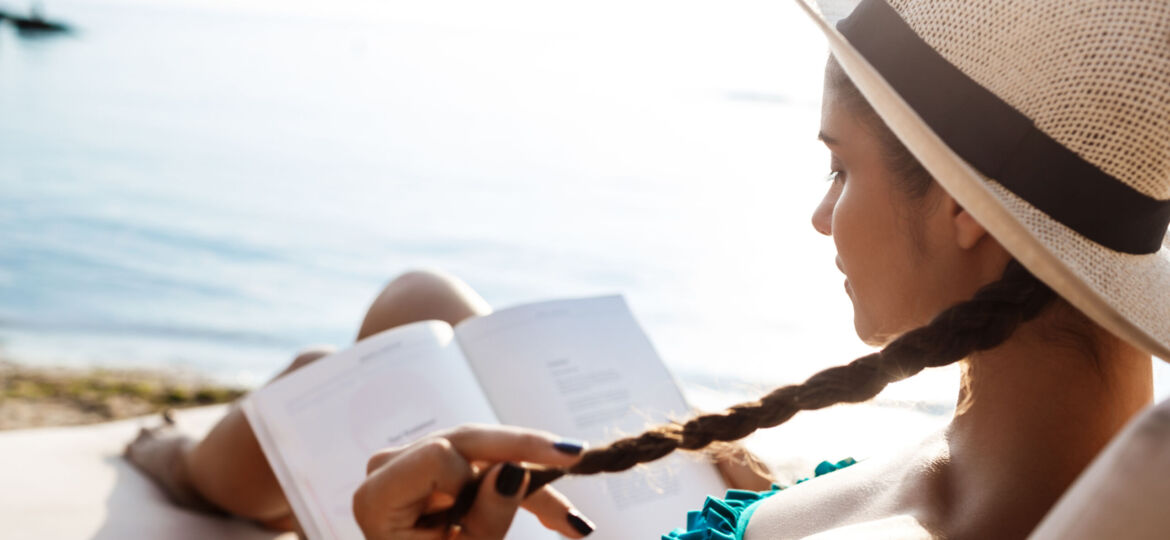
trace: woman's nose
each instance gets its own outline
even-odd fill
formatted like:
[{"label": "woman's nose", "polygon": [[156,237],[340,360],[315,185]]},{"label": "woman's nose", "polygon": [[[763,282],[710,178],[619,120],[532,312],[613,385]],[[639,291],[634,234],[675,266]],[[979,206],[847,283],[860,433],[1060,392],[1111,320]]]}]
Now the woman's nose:
[{"label": "woman's nose", "polygon": [[838,198],[840,194],[840,186],[835,183],[829,189],[820,203],[812,214],[811,222],[815,230],[824,235],[831,236],[832,232],[831,227],[833,212]]}]

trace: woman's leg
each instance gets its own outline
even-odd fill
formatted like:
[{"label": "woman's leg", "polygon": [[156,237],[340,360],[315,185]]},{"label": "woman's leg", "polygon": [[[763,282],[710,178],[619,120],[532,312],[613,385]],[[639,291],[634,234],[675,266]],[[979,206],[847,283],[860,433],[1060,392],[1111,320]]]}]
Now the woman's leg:
[{"label": "woman's leg", "polygon": [[[173,457],[163,456],[162,443],[167,442],[157,436],[131,443],[127,456],[157,480],[179,501],[185,499],[182,489],[189,489],[216,507],[235,515],[264,522],[279,528],[288,528],[290,508],[241,410],[234,406],[201,441],[175,441],[167,443],[167,450]],[[432,271],[414,271],[401,275],[389,283],[372,303],[358,333],[358,340],[399,325],[429,319],[439,319],[455,324],[469,317],[489,313],[491,307],[473,290],[454,276]],[[301,353],[278,378],[329,353],[328,349],[314,349]]]},{"label": "woman's leg", "polygon": [[442,320],[454,325],[469,317],[490,314],[491,308],[484,299],[462,280],[445,273],[427,270],[407,272],[397,277],[387,285],[370,306],[356,338],[360,340],[384,330],[405,324],[425,320]]}]

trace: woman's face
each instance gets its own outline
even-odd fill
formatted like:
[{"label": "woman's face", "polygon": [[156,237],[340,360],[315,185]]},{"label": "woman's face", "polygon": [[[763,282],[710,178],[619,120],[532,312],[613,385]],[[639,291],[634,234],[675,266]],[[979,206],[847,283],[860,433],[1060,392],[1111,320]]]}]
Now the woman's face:
[{"label": "woman's face", "polygon": [[970,276],[956,257],[948,207],[940,203],[945,196],[936,186],[925,197],[913,198],[900,185],[884,159],[880,140],[872,127],[863,124],[863,118],[851,112],[841,92],[827,84],[824,95],[820,138],[831,152],[831,170],[835,176],[823,200],[813,213],[812,222],[817,231],[832,236],[838,252],[837,265],[847,278],[844,287],[853,304],[855,330],[862,340],[872,345],[882,345],[899,334],[927,323],[943,309],[971,295],[978,286],[966,283],[979,276]]}]

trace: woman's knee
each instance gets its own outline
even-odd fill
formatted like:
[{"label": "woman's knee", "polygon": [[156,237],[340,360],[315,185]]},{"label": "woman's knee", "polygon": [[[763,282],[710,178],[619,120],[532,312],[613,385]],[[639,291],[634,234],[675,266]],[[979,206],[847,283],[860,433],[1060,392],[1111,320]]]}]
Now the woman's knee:
[{"label": "woman's knee", "polygon": [[453,325],[469,317],[490,313],[490,307],[484,299],[464,282],[455,276],[436,270],[415,270],[401,274],[386,285],[370,307],[361,328],[358,339],[407,323],[433,319],[445,321]]},{"label": "woman's knee", "polygon": [[286,374],[301,368],[323,357],[333,354],[336,350],[334,347],[326,345],[318,345],[302,349],[294,358],[290,365],[277,375],[276,378],[282,377]]},{"label": "woman's knee", "polygon": [[332,354],[336,351],[335,347],[324,345],[318,345],[305,348],[297,354],[292,363],[289,370],[294,370],[309,364],[325,356]]}]

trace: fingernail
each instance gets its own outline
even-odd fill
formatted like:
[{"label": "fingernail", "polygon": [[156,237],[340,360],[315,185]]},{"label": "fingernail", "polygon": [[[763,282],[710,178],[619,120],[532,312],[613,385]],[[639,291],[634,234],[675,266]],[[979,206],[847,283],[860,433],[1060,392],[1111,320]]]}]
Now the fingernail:
[{"label": "fingernail", "polygon": [[570,455],[579,455],[584,449],[584,444],[580,442],[572,440],[563,440],[553,444],[554,448],[563,453]]},{"label": "fingernail", "polygon": [[571,527],[579,533],[584,536],[588,535],[594,531],[594,526],[587,521],[574,510],[570,510],[567,516],[567,520]]},{"label": "fingernail", "polygon": [[517,493],[522,482],[526,471],[522,468],[510,462],[504,464],[499,473],[496,482],[496,489],[498,493],[506,497],[512,497]]}]

